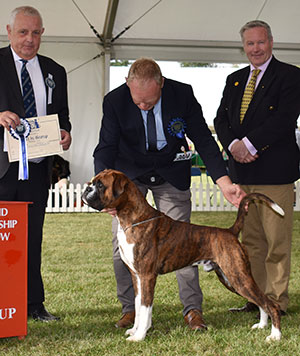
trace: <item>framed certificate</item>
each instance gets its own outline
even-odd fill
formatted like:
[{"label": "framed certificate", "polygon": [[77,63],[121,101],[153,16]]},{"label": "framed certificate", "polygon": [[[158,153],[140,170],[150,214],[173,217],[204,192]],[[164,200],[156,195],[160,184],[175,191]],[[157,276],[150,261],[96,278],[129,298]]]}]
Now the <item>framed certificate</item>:
[{"label": "framed certificate", "polygon": [[[63,151],[62,147],[59,143],[61,140],[61,136],[58,118],[57,114],[51,115],[31,118],[26,118],[30,126],[30,132],[26,139],[28,159],[37,158],[57,154],[61,154]],[[5,129],[8,154],[9,162],[19,161],[19,144],[18,139],[16,139]]]}]

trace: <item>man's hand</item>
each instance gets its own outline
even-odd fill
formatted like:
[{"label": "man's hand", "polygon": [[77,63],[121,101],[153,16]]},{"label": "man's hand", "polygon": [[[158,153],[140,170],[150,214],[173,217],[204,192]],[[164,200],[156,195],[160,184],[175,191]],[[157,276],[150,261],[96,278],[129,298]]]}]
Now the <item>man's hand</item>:
[{"label": "man's hand", "polygon": [[220,188],[225,198],[232,204],[236,207],[238,208],[241,200],[246,194],[240,187],[239,185],[235,184],[232,183],[230,178],[228,176],[224,176],[219,178],[216,182]]},{"label": "man's hand", "polygon": [[0,125],[4,127],[9,131],[11,126],[14,130],[20,123],[20,119],[18,115],[10,111],[5,111],[0,113]]},{"label": "man's hand", "polygon": [[60,144],[62,145],[63,149],[64,150],[68,150],[69,146],[70,147],[72,139],[70,133],[64,130],[61,130],[61,139]]},{"label": "man's hand", "polygon": [[240,140],[235,142],[234,142],[232,146],[230,151],[235,161],[239,162],[240,163],[250,163],[254,161],[258,158],[258,155],[257,154],[253,156],[249,151],[242,140]]}]

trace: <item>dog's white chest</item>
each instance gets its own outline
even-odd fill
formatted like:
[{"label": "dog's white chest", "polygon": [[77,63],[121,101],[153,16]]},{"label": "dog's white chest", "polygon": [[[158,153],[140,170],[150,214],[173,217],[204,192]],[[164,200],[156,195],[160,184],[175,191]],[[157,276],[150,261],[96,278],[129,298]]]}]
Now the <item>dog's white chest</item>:
[{"label": "dog's white chest", "polygon": [[129,267],[135,272],[136,272],[133,264],[134,262],[134,256],[133,251],[135,243],[130,244],[127,242],[125,233],[120,224],[119,219],[118,221],[118,230],[117,235],[120,252],[121,257],[125,264]]}]

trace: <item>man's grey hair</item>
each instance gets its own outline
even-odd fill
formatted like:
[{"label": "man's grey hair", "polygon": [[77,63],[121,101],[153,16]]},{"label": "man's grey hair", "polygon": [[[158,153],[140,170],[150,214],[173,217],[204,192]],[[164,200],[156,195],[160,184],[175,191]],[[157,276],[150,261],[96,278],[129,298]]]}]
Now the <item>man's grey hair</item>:
[{"label": "man's grey hair", "polygon": [[9,24],[12,28],[14,25],[15,19],[17,14],[22,13],[25,15],[30,16],[38,16],[41,22],[41,27],[43,27],[43,21],[41,16],[38,10],[30,6],[21,6],[16,8],[11,12],[9,23]]},{"label": "man's grey hair", "polygon": [[240,33],[242,41],[244,40],[244,38],[243,36],[245,31],[253,28],[260,27],[265,28],[267,32],[268,38],[271,42],[273,39],[273,37],[270,26],[265,22],[261,20],[254,20],[246,23],[241,29],[239,33]]}]

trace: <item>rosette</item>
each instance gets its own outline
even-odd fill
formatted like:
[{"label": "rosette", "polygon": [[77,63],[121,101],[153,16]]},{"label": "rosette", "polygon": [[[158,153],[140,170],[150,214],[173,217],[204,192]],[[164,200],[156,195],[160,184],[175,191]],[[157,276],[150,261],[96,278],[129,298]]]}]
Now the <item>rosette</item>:
[{"label": "rosette", "polygon": [[31,127],[29,123],[26,119],[20,119],[20,123],[14,130],[11,126],[10,129],[10,133],[15,139],[19,140],[19,180],[28,180],[29,177],[28,164],[27,143],[26,140],[30,133],[31,129]]},{"label": "rosette", "polygon": [[168,131],[170,135],[175,136],[181,139],[184,138],[184,134],[186,126],[186,125],[185,121],[181,118],[173,118],[169,123],[168,127]]}]

